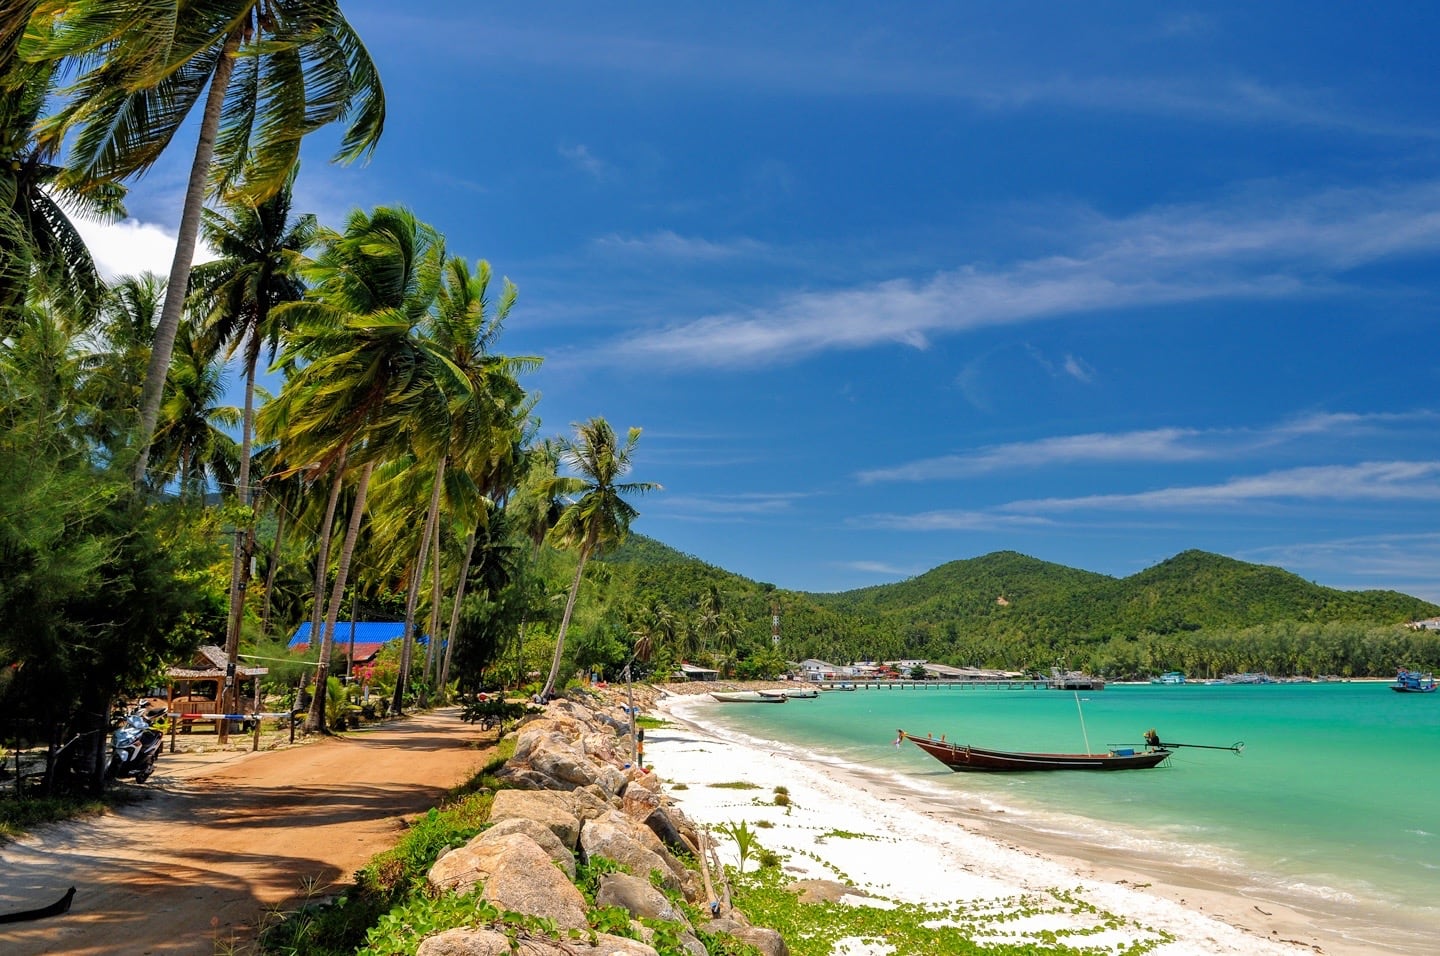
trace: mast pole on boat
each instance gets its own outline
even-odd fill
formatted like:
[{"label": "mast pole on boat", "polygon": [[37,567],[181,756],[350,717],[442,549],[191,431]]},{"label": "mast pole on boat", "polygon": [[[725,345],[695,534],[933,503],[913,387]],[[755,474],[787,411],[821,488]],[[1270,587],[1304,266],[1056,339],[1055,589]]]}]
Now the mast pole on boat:
[{"label": "mast pole on boat", "polygon": [[1092,753],[1088,739],[1088,732],[1085,725],[1080,699],[1078,695],[1078,690],[1073,691],[1077,708],[1085,746],[1085,753]]}]

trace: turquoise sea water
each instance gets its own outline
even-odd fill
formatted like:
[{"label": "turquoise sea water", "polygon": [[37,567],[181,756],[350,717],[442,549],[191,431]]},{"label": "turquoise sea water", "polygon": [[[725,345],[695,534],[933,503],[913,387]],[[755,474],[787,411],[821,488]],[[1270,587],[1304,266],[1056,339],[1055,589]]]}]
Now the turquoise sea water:
[{"label": "turquoise sea water", "polygon": [[[862,689],[774,706],[717,705],[706,709],[705,721],[882,773],[901,786],[954,795],[957,807],[1007,811],[1004,819],[1048,833],[1190,866],[1242,873],[1247,885],[1307,899],[1317,912],[1342,903],[1376,914],[1404,914],[1406,923],[1440,922],[1440,694],[1396,694],[1380,683],[1114,686],[1076,696],[1066,692],[975,689]],[[1142,744],[1144,731],[1153,726],[1166,741],[1227,745],[1244,740],[1242,757],[1221,751],[1179,749],[1160,769],[1111,773],[976,774],[951,772],[912,745],[893,747],[897,730],[1001,749],[1078,752],[1086,749],[1081,716],[1091,749]]]}]

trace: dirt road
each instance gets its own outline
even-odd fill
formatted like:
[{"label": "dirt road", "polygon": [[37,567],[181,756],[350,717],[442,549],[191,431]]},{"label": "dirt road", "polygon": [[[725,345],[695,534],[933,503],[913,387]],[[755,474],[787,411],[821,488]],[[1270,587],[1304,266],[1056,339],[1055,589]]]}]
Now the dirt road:
[{"label": "dirt road", "polygon": [[10,956],[39,954],[213,956],[219,944],[250,939],[258,919],[269,908],[327,893],[350,882],[355,871],[376,853],[394,844],[406,819],[435,805],[448,789],[472,776],[484,764],[495,735],[460,722],[456,712],[442,710],[280,751],[163,755],[141,802],[105,816],[48,827],[17,843],[0,845],[0,913],[45,905],[77,886],[69,914],[35,922],[0,925],[0,953]]}]

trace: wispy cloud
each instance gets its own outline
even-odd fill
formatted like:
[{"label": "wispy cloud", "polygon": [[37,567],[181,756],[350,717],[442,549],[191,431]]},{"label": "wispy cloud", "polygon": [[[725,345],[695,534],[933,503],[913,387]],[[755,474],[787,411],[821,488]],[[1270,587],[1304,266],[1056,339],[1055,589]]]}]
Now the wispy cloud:
[{"label": "wispy cloud", "polygon": [[1032,470],[1091,463],[1163,464],[1192,461],[1235,459],[1281,445],[1313,439],[1339,440],[1384,433],[1389,428],[1435,421],[1440,415],[1424,409],[1407,412],[1381,413],[1313,413],[1261,427],[1204,429],[1173,427],[1126,432],[1079,434],[981,447],[972,451],[922,459],[889,467],[861,471],[854,476],[861,484],[965,478],[994,472]]},{"label": "wispy cloud", "polygon": [[1358,581],[1360,587],[1394,589],[1440,604],[1440,532],[1351,537],[1311,542],[1299,542],[1246,551],[1235,555],[1241,559],[1273,564],[1318,580],[1348,579]]},{"label": "wispy cloud", "polygon": [[1098,433],[1055,437],[1030,442],[1010,443],[982,448],[972,453],[935,457],[888,468],[861,471],[856,478],[863,484],[891,481],[918,481],[964,477],[1004,470],[1032,469],[1089,462],[1177,462],[1204,458],[1210,454],[1194,440],[1203,433],[1194,429],[1168,428],[1124,433]]},{"label": "wispy cloud", "polygon": [[[1070,251],[1000,267],[965,266],[924,279],[898,278],[865,286],[787,295],[765,307],[713,315],[634,333],[597,361],[648,361],[674,367],[741,366],[797,360],[824,351],[863,349],[896,344],[925,349],[932,337],[1062,316],[1219,299],[1256,299],[1334,294],[1348,269],[1389,258],[1433,253],[1440,248],[1440,181],[1387,189],[1346,189],[1289,199],[1243,196],[1221,205],[1165,207],[1118,220],[1092,216],[1070,224]],[[1067,368],[1072,376],[1090,374],[1078,360]]]},{"label": "wispy cloud", "polygon": [[1174,487],[1143,492],[1015,501],[1001,507],[1006,512],[1030,514],[1098,510],[1210,509],[1260,501],[1417,501],[1440,501],[1440,461],[1389,461],[1278,470],[1261,475],[1240,477],[1216,484]]},{"label": "wispy cloud", "polygon": [[[1264,123],[1398,137],[1433,137],[1437,130],[1419,123],[1387,118],[1387,103],[1347,102],[1330,89],[1272,83],[1255,70],[1131,65],[1114,56],[1056,66],[1021,46],[1005,45],[1007,35],[1034,37],[1031,31],[1006,30],[1003,15],[975,20],[974,36],[960,38],[967,55],[956,56],[954,47],[934,43],[923,15],[913,19],[911,29],[860,30],[842,17],[825,22],[806,16],[780,30],[735,32],[707,29],[705,35],[654,25],[570,22],[517,26],[489,17],[469,30],[448,14],[442,30],[430,18],[394,13],[387,15],[386,32],[408,31],[422,37],[430,50],[442,51],[448,40],[450,57],[467,62],[475,54],[468,37],[485,32],[488,62],[584,73],[600,79],[638,77],[711,89],[755,91],[824,98],[866,96],[944,98],[975,109],[1012,111],[1054,107],[1194,119],[1240,125]],[[1139,29],[1140,35],[1158,33],[1173,43],[1213,31],[1209,18],[1181,15]]]},{"label": "wispy cloud", "polygon": [[597,180],[603,180],[609,177],[611,169],[609,165],[591,153],[588,147],[582,144],[560,146],[558,150],[559,155],[570,162],[575,168]]},{"label": "wispy cloud", "polygon": [[1010,531],[1026,528],[1040,528],[1054,524],[1051,519],[1036,516],[1007,514],[991,511],[951,510],[934,510],[910,514],[882,513],[857,516],[846,521],[852,526],[881,530],[920,531]]},{"label": "wispy cloud", "polygon": [[920,573],[923,569],[903,568],[881,562],[863,561],[837,562],[834,566],[867,574],[872,574],[893,577],[910,577]]},{"label": "wispy cloud", "polygon": [[878,513],[849,518],[851,526],[872,529],[906,531],[1015,531],[1055,526],[1058,514],[1074,515],[1086,512],[1200,512],[1266,503],[1344,502],[1365,503],[1406,501],[1424,503],[1440,501],[1440,462],[1412,462],[1396,461],[1282,470],[1205,485],[1183,486],[1142,492],[1016,500],[988,509],[933,510],[908,514]]},{"label": "wispy cloud", "polygon": [[678,260],[716,261],[763,254],[767,248],[764,244],[754,240],[743,238],[721,242],[697,237],[686,237],[669,230],[662,230],[644,236],[630,237],[613,234],[594,239],[592,245],[601,251]]},{"label": "wispy cloud", "polygon": [[730,519],[764,515],[774,515],[792,510],[795,503],[808,495],[801,493],[755,493],[728,495],[668,495],[656,499],[652,510],[671,518],[698,520],[711,520]]}]

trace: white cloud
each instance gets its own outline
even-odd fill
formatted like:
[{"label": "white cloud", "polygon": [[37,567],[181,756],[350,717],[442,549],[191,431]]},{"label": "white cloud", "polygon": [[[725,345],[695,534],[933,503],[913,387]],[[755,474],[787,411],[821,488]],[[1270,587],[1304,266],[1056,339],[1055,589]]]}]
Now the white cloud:
[{"label": "white cloud", "polygon": [[608,177],[610,166],[594,155],[584,144],[571,146],[561,146],[558,151],[561,156],[566,159],[576,168],[597,180],[602,180]]},{"label": "white cloud", "polygon": [[1016,501],[1002,506],[1003,511],[1030,514],[1046,512],[1101,510],[1207,509],[1260,501],[1440,501],[1440,461],[1393,461],[1286,469],[1255,476],[1239,477],[1218,484],[1177,487],[1144,492]]},{"label": "white cloud", "polygon": [[1077,356],[1066,354],[1063,365],[1064,371],[1070,376],[1078,381],[1088,384],[1094,380],[1094,369],[1082,359]]},{"label": "white cloud", "polygon": [[614,234],[594,239],[592,245],[604,251],[682,260],[714,261],[761,254],[765,249],[764,244],[750,239],[739,239],[726,242],[718,242],[701,238],[682,236],[670,230],[663,230],[641,237],[627,237]]},{"label": "white cloud", "polygon": [[656,506],[650,510],[671,517],[699,519],[703,518],[710,519],[756,515],[771,515],[791,510],[795,501],[807,496],[801,493],[773,493],[757,492],[752,493],[729,495],[668,495],[656,500]]},{"label": "white cloud", "polygon": [[1002,471],[1035,470],[1089,463],[1163,463],[1233,459],[1286,444],[1342,439],[1348,442],[1365,435],[1382,435],[1395,426],[1433,422],[1438,414],[1424,409],[1405,412],[1381,413],[1314,413],[1262,427],[1201,429],[1173,427],[1128,432],[1079,434],[982,447],[973,451],[922,459],[886,468],[865,470],[855,475],[861,484],[891,481],[921,481],[963,478]]},{"label": "white cloud", "polygon": [[[925,279],[897,278],[865,286],[790,294],[765,307],[706,316],[632,334],[595,361],[650,361],[679,368],[701,366],[733,367],[798,360],[823,351],[860,349],[899,344],[924,349],[932,337],[1062,316],[1219,299],[1254,299],[1333,294],[1349,268],[1396,256],[1431,255],[1440,248],[1440,181],[1396,188],[1334,190],[1288,200],[1241,196],[1221,205],[1165,207],[1115,221],[1094,216],[1070,225],[1070,251],[998,267],[963,266]],[[1066,363],[1071,375],[1090,374],[1079,360]]]},{"label": "white cloud", "polygon": [[1048,519],[1034,516],[1006,514],[982,511],[952,510],[935,510],[911,514],[880,513],[851,518],[847,523],[859,527],[884,530],[917,531],[1000,531],[1047,526],[1053,523]]},{"label": "white cloud", "polygon": [[[146,271],[167,277],[173,264],[176,240],[173,233],[160,226],[131,219],[109,224],[76,218],[74,223],[90,251],[102,276],[108,281],[123,275],[134,275]],[[193,261],[197,263],[214,260],[215,253],[202,242],[197,247]]]},{"label": "white cloud", "polygon": [[921,572],[917,570],[902,568],[881,562],[861,560],[863,561],[839,562],[835,566],[868,574],[875,574],[896,577],[911,577]]},{"label": "white cloud", "polygon": [[984,447],[972,453],[951,455],[921,460],[893,467],[860,472],[856,477],[863,484],[887,481],[917,481],[964,477],[1003,470],[1046,468],[1059,465],[1089,462],[1175,462],[1199,459],[1210,455],[1194,440],[1205,433],[1193,429],[1167,428],[1123,433],[1098,433],[1055,437],[1033,441]]},{"label": "white cloud", "polygon": [[1274,564],[1315,580],[1348,579],[1358,581],[1358,587],[1393,589],[1440,604],[1440,533],[1423,533],[1376,535],[1311,542],[1299,542],[1252,550],[1236,555],[1242,559]]}]

